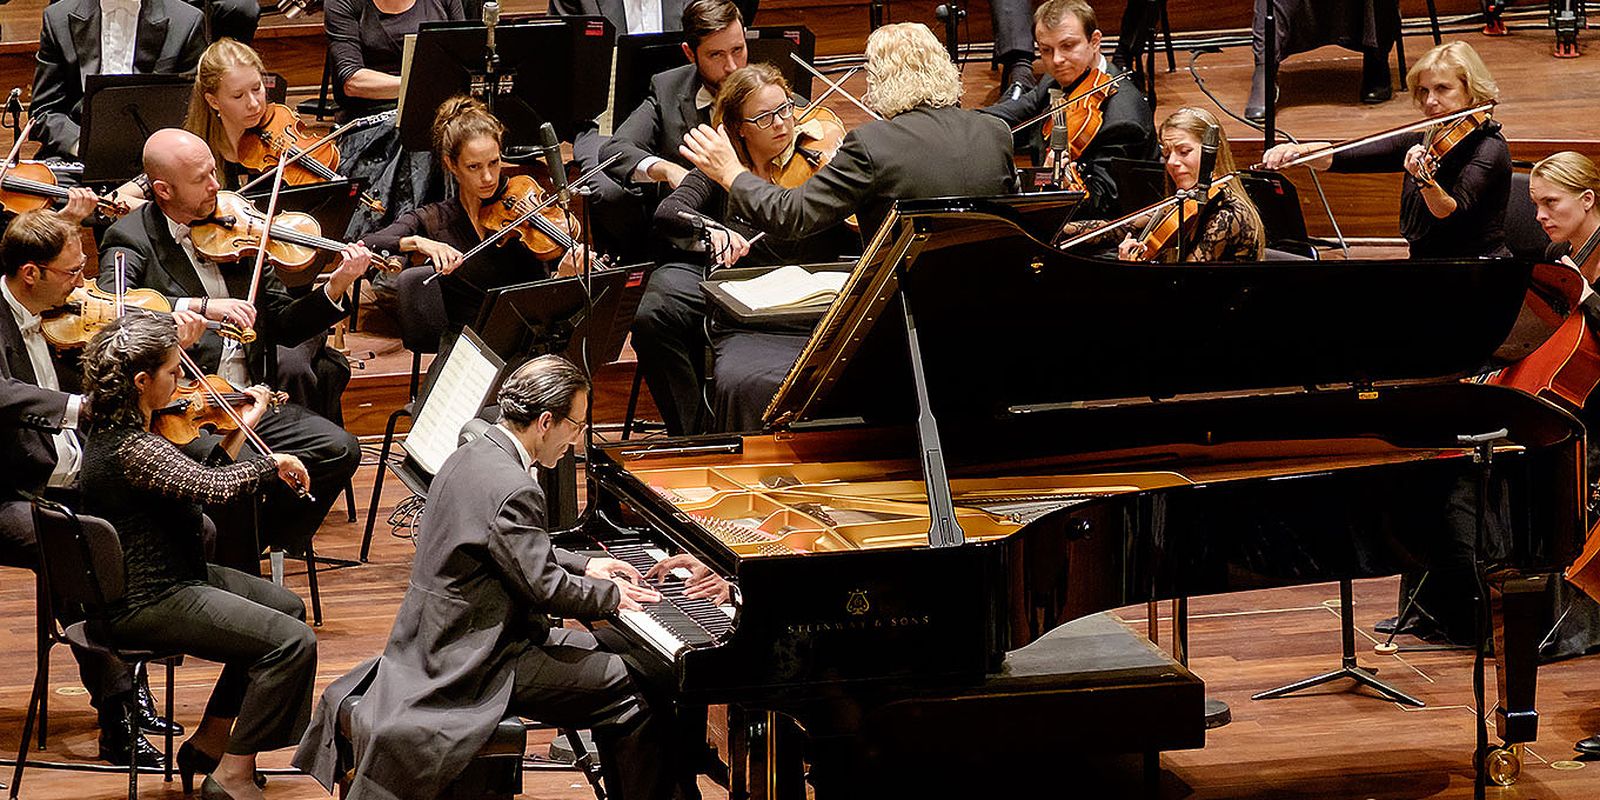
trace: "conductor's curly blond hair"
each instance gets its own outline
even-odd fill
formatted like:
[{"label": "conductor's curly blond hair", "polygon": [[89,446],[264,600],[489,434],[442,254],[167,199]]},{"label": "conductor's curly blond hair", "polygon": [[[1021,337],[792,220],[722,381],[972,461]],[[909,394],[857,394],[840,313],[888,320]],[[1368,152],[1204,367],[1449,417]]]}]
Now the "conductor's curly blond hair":
[{"label": "conductor's curly blond hair", "polygon": [[961,92],[960,74],[941,44],[925,24],[919,23],[897,23],[880,27],[869,36],[866,46],[868,91],[863,101],[887,119],[921,105],[939,108],[957,105]]}]

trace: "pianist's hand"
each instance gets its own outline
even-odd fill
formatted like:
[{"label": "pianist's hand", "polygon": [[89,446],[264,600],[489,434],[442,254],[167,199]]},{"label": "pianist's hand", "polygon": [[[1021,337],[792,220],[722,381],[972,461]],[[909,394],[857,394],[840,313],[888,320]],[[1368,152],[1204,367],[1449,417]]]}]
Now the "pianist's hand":
[{"label": "pianist's hand", "polygon": [[685,595],[691,599],[710,599],[716,605],[722,605],[728,602],[731,591],[730,585],[723,578],[690,554],[679,554],[660,561],[645,575],[646,579],[659,582],[675,569],[681,568],[689,570],[690,576],[685,582]]},{"label": "pianist's hand", "polygon": [[631,565],[618,559],[606,557],[595,557],[590,559],[585,569],[585,576],[598,580],[607,580],[619,577],[636,584],[643,584],[643,577],[639,571]]}]

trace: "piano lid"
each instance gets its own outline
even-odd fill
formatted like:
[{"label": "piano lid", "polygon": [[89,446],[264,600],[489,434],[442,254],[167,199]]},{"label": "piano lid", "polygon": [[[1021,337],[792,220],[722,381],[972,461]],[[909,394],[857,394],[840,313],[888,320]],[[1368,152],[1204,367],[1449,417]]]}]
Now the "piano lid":
[{"label": "piano lid", "polygon": [[829,308],[764,415],[772,429],[807,420],[860,417],[873,422],[909,422],[916,411],[901,300],[901,281],[912,298],[932,408],[944,426],[1074,402],[1173,397],[1177,395],[1456,379],[1482,368],[1508,336],[1522,306],[1533,264],[1519,259],[1315,261],[1198,265],[1136,264],[1087,258],[1048,247],[1048,205],[1025,197],[901,201],[876,233],[838,300]]}]

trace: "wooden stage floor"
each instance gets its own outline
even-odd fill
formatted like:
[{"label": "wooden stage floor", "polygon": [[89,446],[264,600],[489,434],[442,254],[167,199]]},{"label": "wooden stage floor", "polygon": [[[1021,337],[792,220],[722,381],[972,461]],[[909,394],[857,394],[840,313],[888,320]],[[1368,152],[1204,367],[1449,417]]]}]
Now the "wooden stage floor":
[{"label": "wooden stage floor", "polygon": [[[1339,642],[1335,584],[1192,600],[1191,665],[1206,680],[1209,693],[1231,704],[1234,722],[1210,733],[1206,749],[1165,755],[1161,798],[1264,800],[1268,798],[1394,799],[1471,797],[1471,658],[1466,652],[1434,652],[1379,656],[1371,652],[1370,625],[1394,612],[1395,580],[1360,581],[1355,588],[1360,662],[1429,705],[1423,710],[1408,710],[1338,684],[1292,699],[1252,702],[1250,694],[1337,667]],[[371,564],[319,574],[326,622],[319,630],[318,690],[361,660],[381,651],[407,579],[413,545],[388,534],[380,523],[403,493],[388,482]],[[1527,750],[1522,781],[1512,788],[1491,790],[1488,797],[1503,800],[1600,798],[1600,763],[1564,770],[1554,764],[1570,757],[1572,742],[1600,728],[1600,656],[1553,664],[1539,671],[1540,739]],[[0,747],[14,755],[33,674],[33,579],[25,570],[0,569],[0,617],[10,621],[0,631]],[[85,761],[95,756],[95,723],[69,654],[59,647],[52,655],[50,748],[33,758]],[[124,775],[28,770],[23,787],[26,800],[114,800],[127,792]],[[218,670],[214,664],[191,660],[177,671],[177,718],[188,727],[196,724]],[[525,795],[552,800],[580,800],[592,796],[576,772],[528,773]],[[362,530],[336,510],[319,538],[319,549],[327,556],[354,558]],[[326,797],[318,784],[304,776],[274,777],[265,794],[274,800]],[[142,796],[180,798],[178,783],[163,784],[159,775],[141,779]],[[356,478],[363,515],[374,468],[367,466]],[[263,756],[263,766],[287,767],[288,751]],[[287,582],[305,597],[304,574],[295,567]],[[1054,780],[1070,792],[1070,777],[1058,767],[1049,768]],[[1120,612],[1143,631],[1143,608]],[[721,788],[702,780],[708,798],[725,797]],[[1061,720],[1064,725],[1094,724],[1086,720]],[[541,747],[549,735],[533,734]]]}]

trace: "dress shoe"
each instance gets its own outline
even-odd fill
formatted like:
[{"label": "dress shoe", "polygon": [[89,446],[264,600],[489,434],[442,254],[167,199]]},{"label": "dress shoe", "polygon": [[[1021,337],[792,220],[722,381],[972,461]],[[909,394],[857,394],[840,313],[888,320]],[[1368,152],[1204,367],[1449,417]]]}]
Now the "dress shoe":
[{"label": "dress shoe", "polygon": [[1392,83],[1386,53],[1364,51],[1363,62],[1362,87],[1360,95],[1361,102],[1368,104],[1379,104],[1387,101],[1393,97]]},{"label": "dress shoe", "polygon": [[[193,793],[193,778],[196,773],[206,777],[218,767],[219,759],[203,752],[193,746],[192,742],[186,741],[180,747],[175,757],[176,766],[179,772],[184,794],[187,796]],[[264,788],[267,783],[267,777],[259,771],[252,777],[258,787]]]},{"label": "dress shoe", "polygon": [[1600,733],[1576,742],[1573,748],[1578,752],[1587,755],[1595,755],[1600,756]]},{"label": "dress shoe", "polygon": [[223,786],[208,775],[202,783],[200,792],[201,800],[233,800],[231,796]]},{"label": "dress shoe", "polygon": [[154,698],[148,686],[148,675],[145,664],[141,663],[134,667],[137,699],[136,714],[136,721],[143,732],[150,735],[163,736],[170,734],[174,736],[182,736],[185,732],[183,725],[167,720],[159,715]]},{"label": "dress shoe", "polygon": [[132,758],[137,758],[137,762],[140,767],[159,768],[163,765],[162,753],[145,739],[143,735],[136,736],[131,744],[127,741],[125,733],[109,739],[103,731],[99,741],[99,758],[114,765],[126,767]]},{"label": "dress shoe", "polygon": [[1027,61],[1019,60],[1007,64],[1002,74],[1002,90],[999,100],[1003,102],[1019,99],[1037,86],[1037,80],[1034,74],[1031,60]]},{"label": "dress shoe", "polygon": [[[1260,123],[1264,122],[1266,117],[1266,66],[1262,64],[1256,66],[1252,79],[1251,90],[1245,106],[1244,116],[1251,122]],[[1275,100],[1280,94],[1278,88],[1274,86]]]}]

